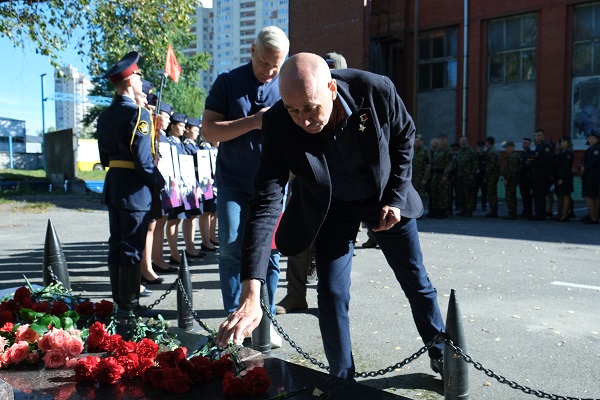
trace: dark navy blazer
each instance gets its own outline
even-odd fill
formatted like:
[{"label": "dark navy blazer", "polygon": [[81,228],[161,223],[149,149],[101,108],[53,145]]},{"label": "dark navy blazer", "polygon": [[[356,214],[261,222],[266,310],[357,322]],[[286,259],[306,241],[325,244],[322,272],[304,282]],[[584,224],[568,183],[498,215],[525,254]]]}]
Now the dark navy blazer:
[{"label": "dark navy blazer", "polygon": [[[327,214],[331,202],[332,188],[321,135],[311,135],[295,124],[280,100],[263,116],[263,146],[259,169],[254,182],[254,194],[249,203],[249,212],[242,245],[242,280],[252,278],[265,279],[272,235],[282,208],[282,198],[290,171],[296,175],[293,184],[292,196],[279,225],[276,236],[277,247],[284,255],[295,255],[306,249],[314,240]],[[381,204],[399,207],[402,217],[415,218],[422,216],[423,207],[419,196],[411,184],[413,150],[415,126],[392,82],[387,77],[353,69],[331,71],[337,82],[338,90],[347,102],[352,112],[347,124],[364,125],[365,129],[359,135],[359,141],[370,176],[378,190],[378,197]]]}]

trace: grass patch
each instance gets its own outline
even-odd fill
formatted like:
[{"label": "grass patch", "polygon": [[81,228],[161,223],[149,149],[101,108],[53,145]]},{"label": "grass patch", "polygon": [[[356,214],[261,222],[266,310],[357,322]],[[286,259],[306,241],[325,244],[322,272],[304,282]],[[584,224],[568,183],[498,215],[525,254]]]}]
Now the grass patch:
[{"label": "grass patch", "polygon": [[104,170],[101,170],[97,171],[78,171],[78,177],[79,179],[88,180],[104,180],[108,171]]},{"label": "grass patch", "polygon": [[42,213],[54,207],[55,207],[55,205],[51,203],[47,202],[34,202],[32,203],[27,203],[22,206],[16,207],[19,211],[23,212],[36,213]]},{"label": "grass patch", "polygon": [[0,169],[0,181],[16,181],[39,180],[46,180],[46,173],[43,169],[37,170],[21,170],[13,169],[7,168],[9,169]]}]

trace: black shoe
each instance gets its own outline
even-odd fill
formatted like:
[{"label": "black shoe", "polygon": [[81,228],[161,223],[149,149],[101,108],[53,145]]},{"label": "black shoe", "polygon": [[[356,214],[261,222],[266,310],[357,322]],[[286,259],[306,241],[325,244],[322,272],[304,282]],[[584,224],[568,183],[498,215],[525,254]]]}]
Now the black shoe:
[{"label": "black shoe", "polygon": [[218,246],[221,244],[218,242],[216,242],[212,240],[210,240],[211,244],[213,244],[214,246]]},{"label": "black shoe", "polygon": [[378,244],[377,243],[376,239],[373,237],[369,237],[367,241],[363,243],[361,247],[364,248],[376,248]]},{"label": "black shoe", "polygon": [[210,248],[206,246],[203,244],[201,244],[201,250],[203,251],[212,252],[216,252],[217,250],[217,248],[216,247]]},{"label": "black shoe", "polygon": [[444,370],[443,363],[444,362],[443,358],[437,359],[430,358],[430,366],[432,370],[436,373],[440,374],[441,375],[443,381],[443,374]]},{"label": "black shoe", "polygon": [[141,280],[142,284],[155,285],[157,285],[163,283],[164,279],[159,277],[153,280],[149,280],[142,276]]},{"label": "black shoe", "polygon": [[185,253],[188,259],[198,259],[203,258],[206,254],[201,252],[197,252],[199,253],[195,255],[189,253],[186,251]]},{"label": "black shoe", "polygon": [[[155,273],[160,274],[174,273],[178,272],[178,268],[171,266],[167,269],[162,269],[164,268],[159,267],[154,263],[152,263],[152,267]],[[171,257],[171,259],[170,262],[172,259]],[[179,264],[178,262],[177,265]]]},{"label": "black shoe", "polygon": [[308,271],[307,276],[307,284],[316,284],[318,280],[318,277],[316,267],[312,266],[311,266]]}]

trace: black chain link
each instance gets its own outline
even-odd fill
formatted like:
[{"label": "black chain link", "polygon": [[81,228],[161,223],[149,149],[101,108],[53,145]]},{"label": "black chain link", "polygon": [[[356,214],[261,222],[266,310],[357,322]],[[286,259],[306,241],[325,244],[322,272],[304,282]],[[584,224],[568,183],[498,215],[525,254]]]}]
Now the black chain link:
[{"label": "black chain link", "polygon": [[542,398],[554,400],[600,400],[600,399],[586,398],[580,398],[567,396],[563,396],[544,392],[540,390],[533,389],[527,386],[522,385],[514,381],[512,381],[496,373],[490,369],[486,368],[480,363],[475,361],[458,346],[457,347],[446,334],[443,334],[444,338],[444,343],[451,348],[454,352],[462,357],[468,364],[472,364],[474,368],[485,373],[489,377],[496,379],[499,383],[507,385],[516,390],[520,390],[526,394],[531,394],[537,396],[538,398]]},{"label": "black chain link", "polygon": [[[417,359],[437,343],[443,339],[443,335],[439,334],[436,337],[410,356],[403,360],[395,364],[382,369],[366,372],[356,372],[355,377],[365,378],[381,376],[392,372],[403,367]],[[261,307],[273,324],[275,328],[282,336],[285,341],[295,350],[314,365],[322,369],[329,370],[329,366],[327,366],[306,352],[290,338],[288,334],[283,329],[265,304],[261,298]]]},{"label": "black chain link", "polygon": [[178,277],[163,294],[155,301],[151,304],[147,306],[143,307],[146,309],[151,310],[165,299],[177,285],[180,279]]}]

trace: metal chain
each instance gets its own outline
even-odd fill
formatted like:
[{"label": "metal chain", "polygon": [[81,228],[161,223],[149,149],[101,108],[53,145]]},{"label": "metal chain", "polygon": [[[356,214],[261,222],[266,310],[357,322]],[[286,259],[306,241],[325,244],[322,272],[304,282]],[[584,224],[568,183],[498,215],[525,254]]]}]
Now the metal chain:
[{"label": "metal chain", "polygon": [[[390,373],[405,366],[418,358],[426,352],[437,343],[443,339],[443,335],[439,334],[412,355],[401,361],[395,364],[379,370],[366,372],[356,372],[355,377],[365,378],[370,377],[376,377]],[[273,324],[275,328],[282,336],[285,341],[295,350],[314,365],[325,370],[329,370],[329,366],[327,366],[306,352],[290,338],[288,334],[283,329],[265,304],[261,298],[261,307]]]},{"label": "metal chain", "polygon": [[195,321],[206,331],[211,335],[215,330],[210,329],[207,324],[202,321],[199,317],[196,311],[193,310],[192,304],[182,283],[180,278],[176,279],[175,284],[178,284],[182,294],[183,299],[188,309],[191,313]]},{"label": "metal chain", "polygon": [[496,373],[490,369],[486,368],[480,363],[475,361],[458,346],[456,346],[448,336],[444,332],[444,343],[451,348],[454,352],[462,357],[468,364],[472,364],[474,368],[485,373],[489,377],[496,379],[499,383],[507,385],[514,389],[520,390],[526,394],[531,394],[541,398],[556,400],[600,400],[600,399],[571,397],[558,395],[544,392],[540,390],[536,390],[526,386],[518,384],[517,382],[510,380]]},{"label": "metal chain", "polygon": [[177,278],[163,294],[155,301],[151,304],[147,306],[145,306],[145,309],[151,310],[152,309],[165,299],[177,285],[179,278]]}]

